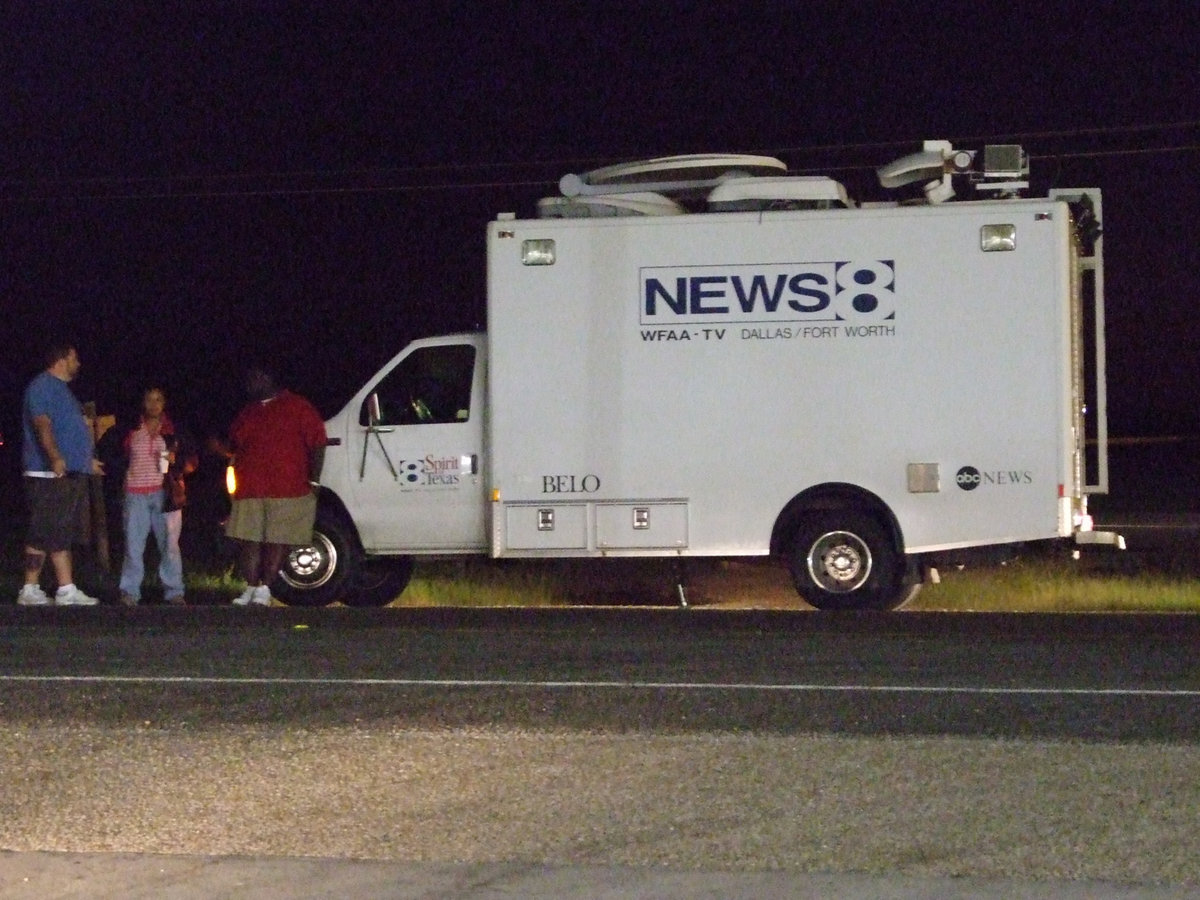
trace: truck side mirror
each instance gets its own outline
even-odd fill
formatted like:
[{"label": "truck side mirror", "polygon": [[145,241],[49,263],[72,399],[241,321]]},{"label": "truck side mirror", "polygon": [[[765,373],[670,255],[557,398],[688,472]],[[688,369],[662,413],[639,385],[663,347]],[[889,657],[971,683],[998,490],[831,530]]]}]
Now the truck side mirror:
[{"label": "truck side mirror", "polygon": [[378,425],[382,417],[379,396],[377,392],[370,393],[367,403],[368,405],[368,425],[372,427]]}]

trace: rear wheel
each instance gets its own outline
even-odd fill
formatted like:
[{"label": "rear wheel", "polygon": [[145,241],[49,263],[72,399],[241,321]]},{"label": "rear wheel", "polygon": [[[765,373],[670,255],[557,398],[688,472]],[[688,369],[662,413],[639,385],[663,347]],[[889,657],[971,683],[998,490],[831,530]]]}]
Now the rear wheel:
[{"label": "rear wheel", "polygon": [[795,533],[790,566],[796,590],[810,604],[820,609],[839,610],[892,609],[908,599],[910,589],[902,556],[896,549],[889,533],[872,517],[856,510],[829,510],[814,513],[801,521]]}]

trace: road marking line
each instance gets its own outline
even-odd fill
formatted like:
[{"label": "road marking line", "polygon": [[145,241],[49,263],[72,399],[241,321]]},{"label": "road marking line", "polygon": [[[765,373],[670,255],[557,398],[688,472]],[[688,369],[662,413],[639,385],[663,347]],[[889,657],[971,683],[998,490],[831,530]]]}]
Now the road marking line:
[{"label": "road marking line", "polygon": [[276,686],[281,685],[470,688],[614,689],[700,691],[752,691],[808,693],[835,692],[992,695],[1080,695],[1107,696],[1200,697],[1200,689],[1081,688],[831,684],[782,684],[630,681],[553,681],[486,679],[295,678],[279,677],[52,675],[0,675],[0,682],[25,683],[171,684]]}]

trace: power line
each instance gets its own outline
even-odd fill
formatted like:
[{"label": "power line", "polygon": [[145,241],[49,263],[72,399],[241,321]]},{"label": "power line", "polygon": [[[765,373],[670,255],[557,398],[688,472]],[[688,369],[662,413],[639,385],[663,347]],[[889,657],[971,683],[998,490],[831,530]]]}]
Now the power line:
[{"label": "power line", "polygon": [[[566,161],[539,160],[526,163],[461,163],[405,168],[243,173],[197,176],[115,176],[88,178],[0,179],[0,191],[22,185],[44,188],[39,192],[0,196],[0,203],[29,202],[33,203],[241,198],[421,193],[452,191],[522,190],[556,185],[558,176],[531,179],[435,180],[397,184],[287,185],[224,189],[208,187],[165,189],[161,186],[256,180],[283,182],[310,179],[321,181],[363,179],[377,182],[386,177],[532,169],[556,167],[560,173],[581,159]],[[1149,125],[999,134],[953,139],[952,143],[965,145],[1037,140],[1144,134],[1149,132],[1200,128],[1200,120]],[[1033,160],[1096,159],[1188,153],[1200,150],[1200,143],[1178,143],[1147,147],[1052,151],[1030,154]],[[889,141],[775,149],[766,151],[773,155],[844,155],[914,146],[914,142]],[[858,162],[836,165],[802,166],[791,170],[799,174],[865,172],[874,170],[879,163]],[[74,193],[47,191],[45,187],[98,187],[109,184],[115,190]],[[142,184],[150,190],[128,190]],[[586,164],[607,161],[595,158]]]},{"label": "power line", "polygon": [[1076,153],[1067,152],[1057,153],[1033,154],[1031,158],[1036,159],[1100,158],[1126,156],[1167,154],[1179,152],[1192,152],[1200,150],[1200,144],[1191,144],[1152,148],[1135,148],[1080,152]]},{"label": "power line", "polygon": [[413,184],[409,185],[350,187],[311,187],[248,189],[221,191],[187,191],[111,194],[51,195],[11,197],[0,197],[0,203],[77,202],[124,200],[239,199],[297,196],[322,196],[379,194],[426,193],[455,190],[468,191],[494,189],[532,188],[549,184],[547,180],[521,182]]},{"label": "power line", "polygon": [[[1029,140],[1114,136],[1161,131],[1170,131],[1200,128],[1200,120],[1185,120],[1185,121],[1119,126],[997,133],[982,135],[972,135],[948,136],[953,143],[974,144],[1002,143]],[[914,146],[922,141],[906,140],[896,141],[837,144],[804,147],[782,148],[770,152],[785,153],[827,152],[833,153],[868,150],[882,150],[890,148]]]},{"label": "power line", "polygon": [[[399,167],[380,167],[334,170],[301,170],[150,176],[117,176],[0,178],[0,186],[15,182],[23,183],[100,185],[105,184],[145,184],[169,182],[230,181],[277,179],[426,176],[432,173],[475,172],[494,170],[545,169],[564,171],[609,163],[614,157],[573,157],[569,158],[543,158],[526,162],[480,163],[461,162]],[[951,142],[966,145],[1038,140],[1113,136],[1200,128],[1200,119],[1135,125],[998,133],[950,137]],[[866,142],[784,147],[763,151],[776,155],[799,154],[835,154],[911,147],[920,144],[920,140],[895,140],[880,142]],[[528,183],[504,181],[497,183],[521,185]],[[491,183],[482,183],[480,187],[490,187]]]}]

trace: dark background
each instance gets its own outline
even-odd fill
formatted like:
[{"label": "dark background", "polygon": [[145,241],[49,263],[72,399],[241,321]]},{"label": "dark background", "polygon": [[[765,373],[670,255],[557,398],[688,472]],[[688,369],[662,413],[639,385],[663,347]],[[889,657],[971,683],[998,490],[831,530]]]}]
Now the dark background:
[{"label": "dark background", "polygon": [[502,210],[528,215],[562,174],[638,157],[715,151],[778,155],[797,173],[831,173],[861,199],[882,199],[873,170],[937,137],[974,150],[987,142],[1021,142],[1033,155],[1033,187],[1098,185],[1104,190],[1111,433],[1119,436],[1200,434],[1200,388],[1196,380],[1200,131],[1200,19],[1191,3],[1088,4],[492,3],[73,3],[7,3],[0,13],[0,417],[12,450],[21,391],[52,335],[75,339],[85,365],[75,391],[107,413],[132,408],[146,384],[162,384],[176,413],[201,435],[222,432],[241,401],[240,376],[259,357],[275,361],[287,383],[331,414],[370,372],[413,337],[484,325],[484,224]]}]

